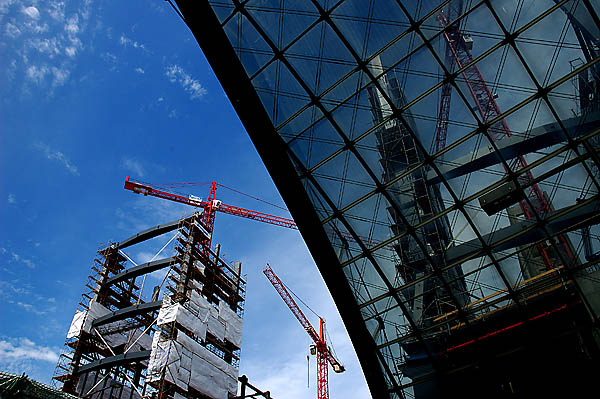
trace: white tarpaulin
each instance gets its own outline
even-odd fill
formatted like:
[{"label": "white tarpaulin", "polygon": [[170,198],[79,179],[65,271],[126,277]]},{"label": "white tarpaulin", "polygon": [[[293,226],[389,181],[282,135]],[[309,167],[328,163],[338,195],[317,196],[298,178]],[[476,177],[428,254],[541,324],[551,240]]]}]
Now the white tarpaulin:
[{"label": "white tarpaulin", "polygon": [[87,312],[78,310],[77,309],[73,319],[67,334],[67,339],[75,337],[80,335],[86,316],[87,316]]},{"label": "white tarpaulin", "polygon": [[224,340],[225,336],[225,325],[223,321],[219,319],[219,311],[215,308],[211,306],[206,318],[207,330],[219,340]]},{"label": "white tarpaulin", "polygon": [[193,358],[192,370],[193,369],[190,380],[190,386],[200,392],[215,399],[227,399],[228,395],[228,386],[225,374],[203,359],[195,355]]},{"label": "white tarpaulin", "polygon": [[237,347],[241,349],[242,333],[242,318],[235,313],[223,300],[219,304],[219,317],[225,321],[226,328],[225,331],[225,339],[226,339]]},{"label": "white tarpaulin", "polygon": [[[161,341],[161,336],[160,332],[156,332],[153,337],[151,354],[149,360],[147,372],[147,378],[149,382],[159,381],[161,378],[163,369],[167,366],[169,358],[171,355],[171,350],[175,347],[177,343],[171,340]],[[174,350],[174,358],[178,358],[177,351],[177,347]],[[171,377],[170,381],[173,382]]]},{"label": "white tarpaulin", "polygon": [[168,323],[175,321],[193,333],[193,334],[201,339],[205,339],[206,333],[206,325],[203,320],[180,304],[176,303],[163,305],[160,310],[157,320],[157,325],[162,326]]},{"label": "white tarpaulin", "polygon": [[[221,396],[211,396],[216,393],[220,394],[227,391],[236,394],[237,390],[237,384],[238,370],[223,359],[208,350],[199,343],[184,334],[179,333],[177,337],[177,343],[181,345],[182,349],[180,353],[181,365],[180,374],[183,369],[190,371],[190,385],[201,392],[213,397],[226,399],[227,395]],[[201,386],[212,383],[211,387]]]}]

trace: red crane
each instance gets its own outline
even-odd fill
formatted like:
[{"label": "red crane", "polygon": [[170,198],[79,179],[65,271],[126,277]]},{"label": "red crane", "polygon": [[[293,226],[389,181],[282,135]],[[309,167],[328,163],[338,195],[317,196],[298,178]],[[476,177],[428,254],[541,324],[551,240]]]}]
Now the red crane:
[{"label": "red crane", "polygon": [[338,362],[327,345],[325,329],[325,320],[320,317],[320,329],[318,334],[289,293],[287,289],[268,264],[266,268],[262,271],[264,273],[286,304],[314,342],[314,346],[311,346],[311,353],[317,355],[317,399],[329,399],[328,380],[328,362],[332,367],[335,373],[341,373],[345,371],[344,366]]},{"label": "red crane", "polygon": [[[460,32],[459,22],[452,22],[452,18],[459,17],[462,12],[462,1],[458,1],[457,5],[449,7],[449,18],[442,11],[438,14],[437,19],[444,30],[443,34],[446,44],[446,62],[451,72],[455,63],[458,69],[470,64],[462,73],[467,87],[484,122],[496,119],[501,113],[494,96],[473,58],[471,51],[473,41],[471,37]],[[533,210],[525,200],[520,201],[520,206],[526,219],[534,218],[534,210],[542,217],[550,212],[550,206],[537,184],[530,184],[534,179],[532,172],[528,171],[517,178],[520,185],[525,187],[525,195],[529,198]],[[443,150],[446,144],[446,134],[448,125],[452,85],[446,82],[442,89],[441,102],[436,131],[434,148],[436,152]],[[493,141],[498,141],[505,137],[510,137],[512,133],[504,119],[501,119],[489,127],[490,136]],[[553,268],[544,243],[538,243],[537,247],[541,257],[548,268]],[[528,165],[522,155],[514,159],[509,166],[512,171],[524,168]],[[568,256],[572,259],[572,255],[564,237],[560,235],[560,240]]]},{"label": "red crane", "polygon": [[[216,199],[215,194],[218,186],[226,187],[213,181],[206,201],[201,198],[191,195],[187,196],[167,191],[163,188],[159,189],[153,185],[131,180],[128,175],[125,181],[124,188],[138,194],[156,197],[204,209],[202,220],[208,229],[208,236],[212,236],[216,211],[241,217],[275,225],[292,229],[298,229],[294,220],[276,216],[231,205],[224,204],[219,200]],[[375,239],[358,236],[367,245],[373,246],[377,245],[381,242]],[[351,241],[355,241],[352,235],[348,232],[338,231],[338,234],[345,239]],[[210,247],[211,242],[210,238],[206,244]],[[192,185],[186,183],[182,185]],[[390,244],[388,248],[393,248]]]},{"label": "red crane", "polygon": [[208,229],[207,247],[211,249],[211,239],[214,227],[215,213],[219,212],[259,221],[293,229],[297,229],[295,222],[291,219],[284,218],[231,205],[224,204],[215,197],[216,191],[219,184],[213,181],[206,201],[201,198],[192,195],[186,196],[155,188],[150,185],[132,181],[128,175],[125,182],[124,188],[138,194],[148,195],[169,200],[203,209],[202,221]]}]

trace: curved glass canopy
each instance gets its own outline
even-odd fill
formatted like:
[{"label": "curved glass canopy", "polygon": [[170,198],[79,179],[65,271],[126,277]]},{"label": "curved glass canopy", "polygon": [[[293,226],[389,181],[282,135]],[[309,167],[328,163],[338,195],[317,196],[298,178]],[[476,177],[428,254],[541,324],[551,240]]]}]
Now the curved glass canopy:
[{"label": "curved glass canopy", "polygon": [[[291,210],[336,301],[353,340],[375,398],[383,392],[390,397],[435,395],[472,368],[478,352],[503,360],[501,353],[519,353],[521,343],[534,342],[541,328],[547,337],[577,336],[590,354],[598,349],[590,336],[598,319],[599,193],[600,71],[600,6],[592,0],[481,1],[307,0],[221,1],[203,7],[180,0],[176,3],[215,70]],[[498,387],[522,381],[514,377],[493,380]],[[571,359],[570,340],[560,356]],[[349,288],[352,298],[342,297],[341,285]],[[326,251],[335,255],[335,263],[324,260]],[[295,192],[286,181],[299,181]],[[537,352],[528,343],[524,353]],[[326,236],[328,245],[316,242]]]}]

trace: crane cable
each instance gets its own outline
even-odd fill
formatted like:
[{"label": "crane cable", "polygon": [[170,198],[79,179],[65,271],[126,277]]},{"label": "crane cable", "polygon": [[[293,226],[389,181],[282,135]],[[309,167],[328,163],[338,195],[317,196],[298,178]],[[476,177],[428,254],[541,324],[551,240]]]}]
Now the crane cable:
[{"label": "crane cable", "polygon": [[216,185],[230,190],[242,195],[243,195],[256,200],[272,206],[285,211],[289,212],[287,208],[283,207],[280,206],[253,196],[242,192],[238,190],[231,188],[219,183],[216,183]]},{"label": "crane cable", "polygon": [[[307,308],[316,316],[320,319],[323,318],[318,314],[309,306],[282,281],[280,280],[282,285],[299,301]],[[332,341],[327,328],[325,331],[326,338],[326,342],[330,345],[327,346],[330,347],[334,358],[339,361],[339,358],[337,354],[333,345],[333,341]]]},{"label": "crane cable", "polygon": [[[194,187],[203,186],[211,184],[211,182],[182,182],[174,183],[156,184],[140,181],[139,182],[155,188],[169,189],[177,187]],[[286,208],[273,203],[254,196],[240,191],[236,189],[226,186],[220,183],[216,183],[217,186],[224,188],[258,201],[274,207],[289,213],[289,210]],[[188,195],[185,193],[177,192],[176,190],[172,192],[183,195]]]}]

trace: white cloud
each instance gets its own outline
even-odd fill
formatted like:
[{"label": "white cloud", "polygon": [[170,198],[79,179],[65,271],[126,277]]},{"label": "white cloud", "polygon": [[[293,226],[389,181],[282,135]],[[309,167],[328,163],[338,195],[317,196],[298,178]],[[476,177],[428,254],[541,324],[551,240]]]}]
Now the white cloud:
[{"label": "white cloud", "polygon": [[43,315],[47,313],[48,312],[44,311],[41,310],[37,307],[31,304],[25,303],[18,301],[16,304],[19,306],[23,307],[27,312],[33,313],[37,315]]},{"label": "white cloud", "polygon": [[17,38],[21,33],[21,31],[17,26],[10,23],[10,22],[6,24],[6,26],[5,31],[8,36],[13,39]]},{"label": "white cloud", "polygon": [[78,176],[79,174],[78,167],[71,163],[71,162],[62,152],[52,149],[47,145],[43,143],[36,143],[34,146],[43,152],[47,159],[51,160],[55,160],[62,164],[68,171],[74,175]]},{"label": "white cloud", "polygon": [[72,35],[76,35],[79,31],[80,29],[78,24],[79,22],[79,14],[75,14],[67,20],[67,22],[64,27],[65,31]]},{"label": "white cloud", "polygon": [[70,57],[74,57],[76,54],[77,49],[75,47],[71,46],[70,46],[66,48],[65,49],[65,53]]},{"label": "white cloud", "polygon": [[[70,74],[69,70],[62,68],[52,67],[52,73],[54,77],[52,85],[54,87],[56,87],[64,85]],[[75,170],[76,172],[76,167]]]},{"label": "white cloud", "polygon": [[145,171],[142,165],[139,161],[129,158],[123,158],[121,164],[123,168],[129,171],[132,176],[141,177],[145,176]]},{"label": "white cloud", "polygon": [[31,80],[37,84],[41,84],[44,80],[46,75],[50,73],[50,71],[48,67],[44,65],[38,67],[34,65],[33,65],[28,68],[27,67],[26,74],[27,78]]},{"label": "white cloud", "polygon": [[[7,72],[10,81],[21,84],[23,92],[27,95],[32,95],[32,86],[39,85],[47,89],[48,96],[52,96],[56,88],[62,86],[70,79],[76,58],[82,53],[85,47],[81,37],[89,25],[92,3],[88,0],[72,4],[73,11],[66,15],[66,0],[31,1],[22,5],[18,2],[10,0],[0,0],[0,22],[7,14],[11,15],[10,19],[0,24],[0,33],[7,38],[23,40],[14,40],[15,45],[8,49],[9,53],[4,55],[19,60],[19,68]],[[22,79],[17,79],[20,72]]]},{"label": "white cloud", "polygon": [[117,60],[117,58],[114,54],[107,52],[101,54],[101,58],[106,62],[108,63],[115,64]]},{"label": "white cloud", "polygon": [[28,40],[28,44],[39,52],[47,55],[51,58],[60,53],[58,38],[54,37],[52,38],[46,38],[44,39],[36,38]]},{"label": "white cloud", "polygon": [[20,338],[4,340],[0,340],[0,363],[12,363],[16,361],[27,360],[34,360],[55,363],[58,361],[58,351],[49,347],[38,345],[26,337],[20,337]]},{"label": "white cloud", "polygon": [[203,97],[207,93],[206,89],[202,87],[198,80],[193,79],[190,74],[184,71],[180,66],[176,65],[170,65],[166,71],[166,75],[172,83],[179,83],[184,90],[190,95],[190,99],[195,99]]},{"label": "white cloud", "polygon": [[14,252],[11,252],[11,256],[13,261],[17,262],[22,263],[31,269],[35,268],[36,265],[35,264],[32,260],[25,258]]},{"label": "white cloud", "polygon": [[135,69],[136,72],[140,74],[144,74],[145,73],[144,69],[143,69],[140,67],[139,67]]},{"label": "white cloud", "polygon": [[52,18],[58,22],[62,22],[64,20],[65,16],[65,2],[63,1],[50,1],[48,12]]},{"label": "white cloud", "polygon": [[124,35],[122,33],[119,40],[120,44],[124,46],[125,47],[130,46],[144,50],[145,50],[145,48],[144,44],[138,43],[138,42],[128,38]]},{"label": "white cloud", "polygon": [[17,200],[15,195],[11,193],[8,194],[8,198],[7,200],[9,204],[16,204]]},{"label": "white cloud", "polygon": [[28,6],[30,7],[24,7],[22,8],[22,12],[31,18],[35,20],[37,20],[40,18],[40,14],[38,9],[37,8],[33,6]]}]

